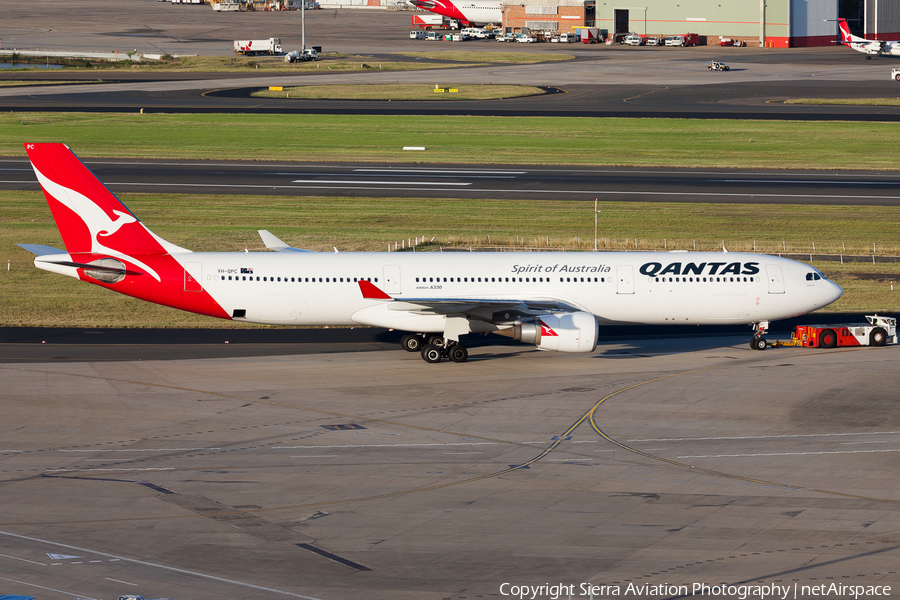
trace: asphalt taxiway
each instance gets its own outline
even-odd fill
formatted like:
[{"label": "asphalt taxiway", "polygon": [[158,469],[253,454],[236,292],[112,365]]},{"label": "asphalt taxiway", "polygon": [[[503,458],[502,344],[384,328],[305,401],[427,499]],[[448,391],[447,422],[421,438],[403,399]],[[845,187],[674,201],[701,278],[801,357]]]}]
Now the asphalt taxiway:
[{"label": "asphalt taxiway", "polygon": [[[486,199],[591,200],[595,198],[612,201],[771,204],[868,205],[892,206],[900,202],[900,178],[891,172],[789,171],[736,169],[633,168],[514,165],[438,164],[414,165],[311,163],[297,162],[86,159],[85,163],[113,192],[300,196],[306,194],[333,196],[482,198]],[[40,190],[28,159],[0,158],[0,189]]]},{"label": "asphalt taxiway", "polygon": [[[729,584],[900,586],[900,413],[896,412],[898,347],[825,350],[812,349],[750,350],[745,336],[604,340],[592,356],[563,355],[517,346],[473,348],[469,363],[430,365],[403,350],[112,362],[22,362],[0,364],[4,404],[0,454],[0,585],[4,592],[51,598],[107,598],[126,593],[177,598],[453,599],[502,598],[511,585],[580,584],[619,586]],[[627,597],[672,597],[632,592]]]}]

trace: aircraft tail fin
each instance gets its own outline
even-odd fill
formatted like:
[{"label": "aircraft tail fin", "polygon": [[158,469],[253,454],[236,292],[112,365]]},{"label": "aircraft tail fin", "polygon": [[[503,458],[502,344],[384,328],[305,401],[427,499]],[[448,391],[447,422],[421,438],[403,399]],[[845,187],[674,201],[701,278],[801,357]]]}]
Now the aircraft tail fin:
[{"label": "aircraft tail fin", "polygon": [[850,31],[849,26],[846,20],[842,18],[838,20],[841,38],[841,43],[846,44],[853,42],[868,42],[869,40],[852,35]]},{"label": "aircraft tail fin", "polygon": [[169,243],[152,233],[130,211],[82,162],[66,145],[58,143],[26,143],[25,148],[61,235],[67,251],[71,254],[89,253],[131,256],[138,255],[154,255],[189,251]]}]

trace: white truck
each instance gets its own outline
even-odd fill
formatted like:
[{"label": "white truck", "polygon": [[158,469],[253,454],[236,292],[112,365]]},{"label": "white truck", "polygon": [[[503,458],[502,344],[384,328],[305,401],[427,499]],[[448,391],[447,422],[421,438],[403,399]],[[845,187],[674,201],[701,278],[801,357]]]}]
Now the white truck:
[{"label": "white truck", "polygon": [[282,46],[280,38],[271,38],[263,40],[234,40],[234,52],[238,54],[246,55],[267,54],[274,55],[283,53]]}]

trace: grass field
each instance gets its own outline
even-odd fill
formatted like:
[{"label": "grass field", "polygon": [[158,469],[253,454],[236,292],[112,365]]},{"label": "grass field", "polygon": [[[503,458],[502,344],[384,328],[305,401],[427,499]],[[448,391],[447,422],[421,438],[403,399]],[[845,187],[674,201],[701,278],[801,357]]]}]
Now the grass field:
[{"label": "grass field", "polygon": [[[64,71],[84,71],[114,73],[123,71],[136,72],[155,72],[240,73],[248,70],[291,73],[311,71],[344,71],[372,69],[398,71],[419,70],[495,64],[530,64],[574,59],[573,55],[540,53],[487,52],[443,50],[412,52],[383,56],[375,60],[370,56],[363,56],[334,53],[323,53],[319,61],[295,63],[286,63],[283,56],[195,56],[169,57],[159,61],[90,62],[83,60],[36,57],[18,58],[17,62],[35,64],[61,64]],[[33,68],[8,69],[3,72],[31,72]],[[407,58],[430,59],[426,62],[411,61]]]},{"label": "grass field", "polygon": [[[65,142],[81,157],[131,157],[386,162],[460,162],[490,164],[546,164],[755,168],[896,170],[900,164],[895,147],[900,134],[900,123],[720,120],[688,119],[639,119],[446,116],[358,116],[217,114],[1,113],[0,118],[0,155],[24,156],[23,142]],[[411,156],[402,146],[426,146],[428,150]]]},{"label": "grass field", "polygon": [[900,98],[849,98],[847,99],[793,99],[784,101],[788,104],[831,105],[847,105],[870,106],[900,106]]},{"label": "grass field", "polygon": [[[121,199],[156,233],[174,243],[196,251],[265,250],[255,230],[267,229],[294,246],[322,251],[386,250],[388,243],[414,237],[436,238],[437,244],[487,245],[526,246],[545,246],[547,236],[553,248],[584,251],[593,248],[593,203],[563,201],[465,200],[362,198],[202,196],[122,194]],[[900,253],[900,208],[870,207],[839,207],[601,203],[600,246],[632,249],[636,237],[639,249],[690,249],[719,250],[723,239],[729,251],[750,250],[755,242],[759,251],[777,253],[785,243],[788,252],[809,252],[814,241],[819,252],[840,252],[844,243],[847,253],[865,254],[874,242],[880,253]],[[142,302],[31,267],[31,254],[14,246],[16,242],[62,246],[48,209],[40,192],[0,191],[0,260],[9,260],[10,271],[0,270],[0,324],[22,326],[226,327],[232,324]],[[896,296],[890,290],[890,280],[900,281],[900,263],[879,263],[812,263],[844,287],[846,295],[828,310],[860,312],[895,312],[900,310],[900,284]],[[821,237],[823,230],[836,233]]]},{"label": "grass field", "polygon": [[544,94],[540,88],[528,86],[502,85],[468,85],[464,86],[448,85],[438,88],[432,85],[396,84],[386,85],[340,85],[287,87],[280,91],[262,90],[253,93],[253,97],[271,98],[322,99],[361,100],[390,100],[394,101],[425,100],[445,101],[450,100],[490,100]]}]

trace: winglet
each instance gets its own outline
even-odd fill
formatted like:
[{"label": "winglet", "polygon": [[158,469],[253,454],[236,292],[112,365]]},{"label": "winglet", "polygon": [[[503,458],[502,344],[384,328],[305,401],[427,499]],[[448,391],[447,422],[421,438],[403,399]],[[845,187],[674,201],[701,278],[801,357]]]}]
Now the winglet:
[{"label": "winglet", "polygon": [[364,299],[392,300],[393,298],[369,281],[361,280],[358,283],[359,287]]},{"label": "winglet", "polygon": [[314,251],[291,247],[273,234],[266,230],[257,230],[263,242],[269,250],[280,252],[312,252]]}]

